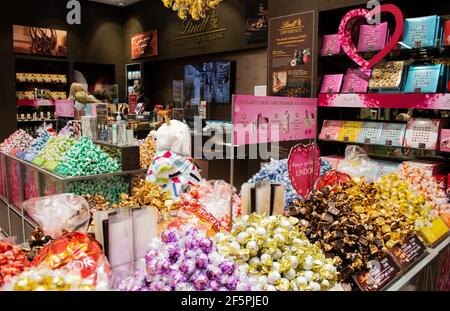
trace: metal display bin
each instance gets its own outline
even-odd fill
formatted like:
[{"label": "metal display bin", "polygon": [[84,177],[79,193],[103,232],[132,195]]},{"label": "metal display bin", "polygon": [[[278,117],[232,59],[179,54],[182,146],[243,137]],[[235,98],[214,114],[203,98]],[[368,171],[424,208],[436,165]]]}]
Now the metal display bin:
[{"label": "metal display bin", "polygon": [[130,193],[133,178],[146,172],[139,170],[124,171],[115,173],[78,177],[68,177],[66,178],[35,165],[31,163],[0,152],[0,200],[3,202],[2,207],[6,207],[7,211],[2,211],[0,215],[7,215],[8,219],[3,219],[1,229],[9,235],[14,236],[18,235],[18,241],[24,241],[30,237],[26,235],[32,228],[36,228],[36,224],[33,223],[22,209],[23,202],[30,199],[38,197],[65,193],[86,194],[101,194],[108,200],[113,203],[118,203],[120,193]]}]

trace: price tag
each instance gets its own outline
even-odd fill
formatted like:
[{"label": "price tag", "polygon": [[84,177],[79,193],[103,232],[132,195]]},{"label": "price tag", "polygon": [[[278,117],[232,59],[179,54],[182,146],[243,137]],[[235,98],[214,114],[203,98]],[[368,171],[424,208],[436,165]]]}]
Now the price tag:
[{"label": "price tag", "polygon": [[346,136],[343,138],[344,142],[349,142],[349,138],[350,137]]},{"label": "price tag", "polygon": [[364,142],[365,140],[365,144],[370,144],[371,142],[370,138],[365,138]]},{"label": "price tag", "polygon": [[406,239],[402,245],[398,244],[391,248],[390,252],[402,269],[406,269],[408,267],[424,253],[426,249],[425,245],[422,242],[416,235],[412,235]]},{"label": "price tag", "polygon": [[392,140],[386,140],[385,144],[388,146],[392,146]]},{"label": "price tag", "polygon": [[369,261],[369,265],[371,268],[362,271],[353,277],[356,282],[362,291],[378,291],[380,290],[391,281],[400,273],[401,269],[394,259],[389,253],[379,258]]}]

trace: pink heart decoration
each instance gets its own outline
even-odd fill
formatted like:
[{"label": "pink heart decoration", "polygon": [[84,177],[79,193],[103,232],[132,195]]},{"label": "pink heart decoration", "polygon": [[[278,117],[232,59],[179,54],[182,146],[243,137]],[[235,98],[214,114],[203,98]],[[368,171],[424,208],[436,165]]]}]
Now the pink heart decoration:
[{"label": "pink heart decoration", "polygon": [[319,177],[320,173],[320,166],[321,162],[320,157],[320,151],[317,144],[311,144],[307,145],[299,144],[291,149],[288,159],[288,173],[293,187],[300,196],[304,199],[310,194],[316,181]]},{"label": "pink heart decoration", "polygon": [[351,35],[351,30],[355,22],[355,17],[363,17],[370,20],[378,11],[376,8],[370,11],[363,9],[357,9],[349,11],[343,18],[339,27],[339,36],[342,48],[344,51],[353,61],[364,69],[369,69],[371,68],[385,57],[395,46],[399,40],[403,32],[404,22],[403,13],[397,6],[390,4],[384,4],[379,7],[379,13],[385,12],[393,15],[396,23],[395,30],[390,40],[383,49],[376,54],[372,59],[368,60],[363,59],[358,53],[357,49],[352,40]]}]

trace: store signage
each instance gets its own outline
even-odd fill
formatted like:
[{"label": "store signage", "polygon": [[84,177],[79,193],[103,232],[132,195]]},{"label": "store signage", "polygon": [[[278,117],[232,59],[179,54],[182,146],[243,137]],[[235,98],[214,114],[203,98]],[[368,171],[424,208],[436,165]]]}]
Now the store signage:
[{"label": "store signage", "polygon": [[128,113],[134,113],[136,110],[138,98],[137,94],[129,94],[128,99],[129,107],[128,111],[130,112]]},{"label": "store signage", "polygon": [[313,46],[314,24],[315,12],[311,11],[298,14],[270,19],[269,26],[269,58],[268,62],[269,70],[269,94],[279,96],[304,97],[311,97],[312,93],[312,86],[313,57],[314,53]]},{"label": "store signage", "polygon": [[390,252],[400,266],[403,270],[407,268],[425,252],[426,247],[416,235],[412,235],[406,239],[402,244],[398,244],[391,248]]},{"label": "store signage", "polygon": [[[342,20],[339,27],[339,37],[343,51],[358,65],[365,69],[369,69],[382,60],[396,45],[402,35],[404,26],[404,20],[402,12],[397,6],[390,4],[385,4],[375,7],[373,10],[369,11],[365,9],[357,9],[349,11]],[[358,17],[364,17],[367,21],[372,20],[375,14],[389,13],[395,17],[395,30],[389,41],[384,48],[375,55],[372,59],[368,60],[363,59],[358,53],[352,38],[352,29]]]},{"label": "store signage", "polygon": [[56,56],[60,57],[67,56],[67,31],[54,29],[33,27],[29,26],[13,25],[13,47],[14,53],[30,54],[37,55]]},{"label": "store signage", "polygon": [[400,273],[401,269],[390,254],[386,254],[377,259],[370,260],[368,264],[371,268],[358,273],[354,278],[354,279],[362,291],[379,291],[396,277]]},{"label": "store signage", "polygon": [[152,57],[158,55],[158,35],[157,30],[152,30],[132,36],[131,41],[131,59],[134,60],[147,57]]},{"label": "store signage", "polygon": [[302,198],[306,198],[312,190],[314,185],[320,174],[320,151],[317,144],[314,143],[307,145],[300,144],[291,149],[288,159],[288,172],[292,185],[296,191]]},{"label": "store signage", "polygon": [[316,138],[316,121],[317,117],[316,99],[309,98],[270,97],[239,95],[234,95],[233,101],[234,144],[238,145],[259,144],[263,143],[289,141],[312,139]]},{"label": "store signage", "polygon": [[219,20],[217,15],[216,10],[211,10],[204,19],[197,21],[191,18],[181,21],[181,29],[178,37],[174,39],[176,46],[181,47],[186,47],[190,49],[195,49],[207,47],[209,43],[217,40],[224,39],[227,29],[219,26]]}]

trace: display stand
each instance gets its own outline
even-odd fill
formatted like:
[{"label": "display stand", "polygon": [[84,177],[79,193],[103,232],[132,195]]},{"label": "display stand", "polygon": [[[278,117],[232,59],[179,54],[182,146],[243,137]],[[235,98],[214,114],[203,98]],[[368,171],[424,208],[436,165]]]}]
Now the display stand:
[{"label": "display stand", "polygon": [[[37,226],[26,214],[22,208],[23,201],[37,197],[59,194],[69,192],[73,192],[74,187],[84,182],[93,182],[113,178],[122,178],[128,189],[123,189],[129,192],[131,187],[131,179],[135,176],[146,172],[143,170],[132,170],[106,174],[78,177],[65,178],[61,176],[30,163],[11,156],[4,153],[0,153],[0,207],[2,215],[7,214],[8,216],[7,220],[1,218],[0,227],[10,236],[17,236],[19,243],[24,242],[25,240]],[[88,194],[97,194],[95,193],[85,193]]]}]

